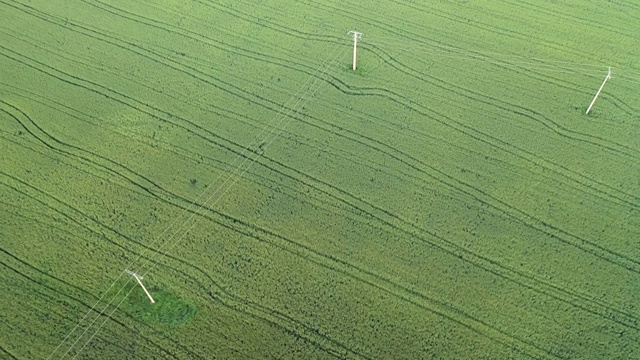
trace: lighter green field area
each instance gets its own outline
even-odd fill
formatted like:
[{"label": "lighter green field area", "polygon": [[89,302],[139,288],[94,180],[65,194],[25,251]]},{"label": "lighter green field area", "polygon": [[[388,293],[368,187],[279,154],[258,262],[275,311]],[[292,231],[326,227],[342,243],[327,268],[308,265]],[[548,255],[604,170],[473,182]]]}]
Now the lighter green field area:
[{"label": "lighter green field area", "polygon": [[[628,0],[506,1],[354,1],[0,0],[0,359],[640,359],[640,81],[640,3]],[[358,46],[358,70],[351,71],[352,29],[365,33]],[[584,113],[611,65],[613,73],[590,115]],[[152,304],[124,269],[138,271],[156,303]]]}]

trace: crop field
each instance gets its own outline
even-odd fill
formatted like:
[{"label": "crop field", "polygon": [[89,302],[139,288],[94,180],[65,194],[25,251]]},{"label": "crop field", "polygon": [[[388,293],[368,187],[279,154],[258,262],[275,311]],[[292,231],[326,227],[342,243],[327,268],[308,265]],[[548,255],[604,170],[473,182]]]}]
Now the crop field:
[{"label": "crop field", "polygon": [[[0,0],[0,359],[640,359],[640,2],[629,0],[442,0],[438,1],[270,0]],[[353,38],[349,31],[363,32],[357,43],[357,70],[352,70]],[[589,115],[585,113],[611,67],[612,72]],[[125,270],[136,271],[155,302],[151,304],[140,285]]]}]

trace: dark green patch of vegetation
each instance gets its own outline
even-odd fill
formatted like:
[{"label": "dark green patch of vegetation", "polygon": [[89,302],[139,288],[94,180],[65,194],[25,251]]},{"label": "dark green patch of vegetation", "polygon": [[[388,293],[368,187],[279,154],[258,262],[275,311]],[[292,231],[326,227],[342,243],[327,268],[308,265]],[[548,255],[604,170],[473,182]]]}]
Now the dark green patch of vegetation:
[{"label": "dark green patch of vegetation", "polygon": [[[145,322],[152,324],[157,323],[173,326],[183,325],[196,315],[196,306],[181,297],[176,293],[165,287],[155,286],[151,286],[147,288],[156,302],[152,304],[141,288],[134,289],[122,305],[122,310]],[[137,283],[133,285],[139,287]]]}]

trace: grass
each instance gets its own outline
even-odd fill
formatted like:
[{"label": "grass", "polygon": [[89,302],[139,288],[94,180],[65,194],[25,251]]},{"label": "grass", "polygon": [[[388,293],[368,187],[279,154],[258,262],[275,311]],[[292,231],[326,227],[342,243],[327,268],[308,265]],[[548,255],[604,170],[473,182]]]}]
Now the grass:
[{"label": "grass", "polygon": [[[0,315],[0,356],[15,359],[61,357],[131,359],[160,358],[452,358],[637,358],[640,354],[640,298],[638,230],[640,133],[637,100],[640,70],[635,49],[640,7],[629,2],[605,4],[595,1],[357,2],[328,0],[301,2],[215,1],[0,1],[0,67],[7,69],[0,81]],[[136,283],[117,278],[129,267],[145,274],[144,283],[158,302],[151,304]],[[356,73],[351,70],[350,29],[363,32]],[[590,115],[583,114],[610,66],[615,71]],[[242,176],[223,182],[242,160],[257,158]],[[318,70],[329,64],[326,79]]]},{"label": "grass", "polygon": [[[138,284],[132,281],[133,287],[136,287],[126,299],[121,306],[122,311],[129,313],[135,318],[143,321],[147,323],[151,326],[157,325],[178,326],[183,325],[194,317],[196,313],[196,309],[195,305],[189,303],[166,287],[152,286],[147,289],[154,299],[156,303],[151,303],[142,290],[137,288]],[[129,290],[123,281],[116,284],[116,289],[124,288]],[[107,296],[114,296],[114,293],[108,293]]]}]

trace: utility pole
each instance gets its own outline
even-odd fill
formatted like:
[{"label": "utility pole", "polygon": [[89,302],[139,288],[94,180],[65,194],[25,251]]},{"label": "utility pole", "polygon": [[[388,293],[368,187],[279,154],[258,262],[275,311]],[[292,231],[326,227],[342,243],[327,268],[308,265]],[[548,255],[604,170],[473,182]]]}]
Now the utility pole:
[{"label": "utility pole", "polygon": [[603,89],[603,88],[608,80],[611,79],[611,67],[609,67],[608,72],[608,73],[599,89],[595,95],[591,103],[586,111],[586,114],[588,114],[591,110],[596,100],[600,94]]},{"label": "utility pole", "polygon": [[152,297],[145,287],[142,283],[141,281],[143,278],[142,276],[127,269],[128,270],[125,270],[128,274],[133,276],[136,279],[140,286],[141,286],[148,297],[152,304],[156,302],[154,300]]},{"label": "utility pole", "polygon": [[357,41],[362,38],[362,33],[354,31],[351,31],[347,34],[353,34],[354,47],[353,52],[353,68],[354,72],[356,70],[357,56]]}]

